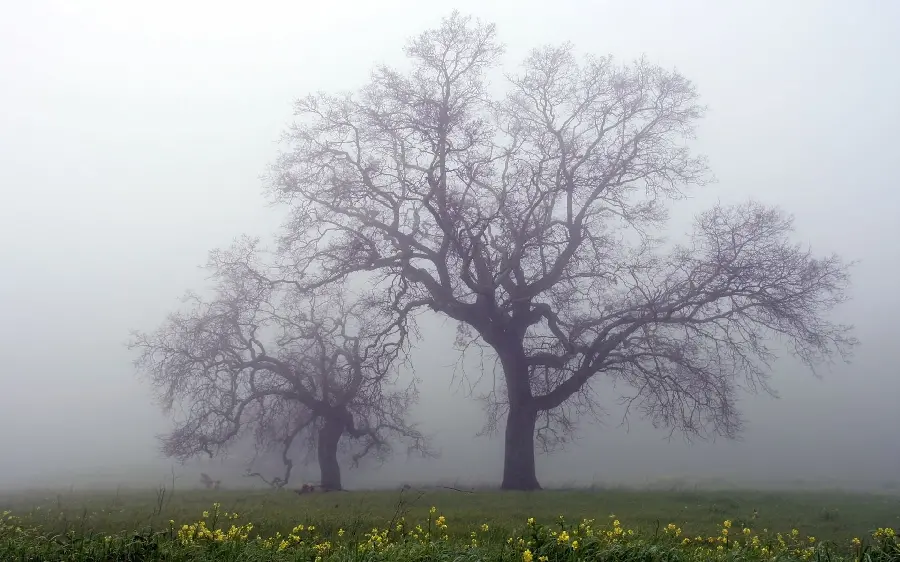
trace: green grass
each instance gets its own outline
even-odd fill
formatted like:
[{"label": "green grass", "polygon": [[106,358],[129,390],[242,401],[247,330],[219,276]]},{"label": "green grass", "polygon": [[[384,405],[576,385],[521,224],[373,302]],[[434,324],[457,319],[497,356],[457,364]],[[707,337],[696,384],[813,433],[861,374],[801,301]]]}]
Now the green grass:
[{"label": "green grass", "polygon": [[547,521],[564,514],[567,519],[605,518],[613,514],[633,528],[652,530],[658,523],[675,523],[691,533],[713,533],[725,518],[756,528],[779,530],[797,528],[803,533],[844,541],[883,526],[900,527],[900,497],[841,493],[680,492],[604,491],[546,491],[527,493],[489,491],[468,493],[445,490],[372,492],[337,492],[300,496],[287,491],[177,491],[160,498],[157,492],[32,493],[0,496],[0,511],[11,510],[58,532],[75,525],[103,533],[127,531],[147,525],[164,526],[170,520],[193,521],[214,502],[219,502],[223,510],[240,514],[242,519],[253,521],[261,533],[287,532],[298,523],[314,523],[325,529],[337,527],[368,529],[388,522],[401,504],[409,519],[425,519],[430,506],[437,506],[460,534],[485,522],[499,529],[511,529],[531,517]]},{"label": "green grass", "polygon": [[724,519],[732,521],[735,528],[788,533],[795,528],[803,535],[847,545],[852,537],[868,537],[878,527],[900,528],[900,497],[843,493],[705,492],[587,491],[583,490],[524,493],[485,491],[470,493],[445,490],[411,490],[403,492],[333,492],[299,496],[288,491],[211,491],[139,492],[135,491],[76,493],[37,492],[0,495],[0,512],[8,510],[21,517],[22,527],[39,526],[41,531],[28,540],[36,542],[68,533],[73,537],[116,535],[127,536],[140,529],[167,530],[171,519],[178,525],[194,522],[217,501],[225,512],[241,514],[239,522],[253,522],[253,536],[288,535],[297,524],[315,525],[321,537],[336,540],[338,529],[344,529],[346,541],[364,541],[364,535],[374,527],[383,528],[402,515],[409,521],[427,521],[431,505],[447,518],[449,544],[467,545],[472,531],[487,523],[490,530],[479,540],[500,546],[511,536],[520,536],[529,516],[551,526],[561,515],[574,524],[584,519],[597,519],[597,526],[609,524],[611,514],[643,537],[656,537],[669,522],[683,529],[685,536],[718,536]]}]

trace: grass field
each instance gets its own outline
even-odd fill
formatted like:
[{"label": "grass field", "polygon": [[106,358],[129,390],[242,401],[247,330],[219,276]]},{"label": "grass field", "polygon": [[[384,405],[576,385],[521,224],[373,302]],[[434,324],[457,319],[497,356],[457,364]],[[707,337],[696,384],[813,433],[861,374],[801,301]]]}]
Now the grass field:
[{"label": "grass field", "polygon": [[[223,513],[237,513],[240,524],[253,523],[251,537],[289,537],[299,524],[315,526],[318,541],[344,541],[358,545],[371,539],[371,530],[396,526],[402,518],[410,524],[405,534],[412,537],[415,521],[433,527],[435,517],[443,514],[447,529],[432,534],[472,555],[474,541],[482,550],[490,545],[512,544],[509,538],[527,535],[529,517],[554,529],[560,516],[577,526],[584,519],[595,519],[598,530],[620,520],[622,527],[645,539],[665,536],[667,524],[679,529],[678,537],[721,537],[725,520],[731,528],[773,537],[778,533],[816,538],[808,543],[827,541],[847,550],[855,537],[869,537],[878,528],[900,528],[900,497],[843,493],[681,492],[650,492],[611,490],[544,491],[531,493],[480,491],[470,493],[440,489],[424,490],[411,489],[403,492],[332,492],[299,496],[288,491],[132,491],[77,493],[35,492],[0,495],[0,512],[11,511],[19,528],[40,528],[27,540],[34,542],[57,536],[85,537],[128,536],[138,530],[169,530],[170,539],[182,525],[196,523],[216,502]],[[13,539],[12,526],[7,524],[7,548]],[[514,555],[521,560],[526,549],[521,547]],[[215,559],[228,558],[221,551]]]}]

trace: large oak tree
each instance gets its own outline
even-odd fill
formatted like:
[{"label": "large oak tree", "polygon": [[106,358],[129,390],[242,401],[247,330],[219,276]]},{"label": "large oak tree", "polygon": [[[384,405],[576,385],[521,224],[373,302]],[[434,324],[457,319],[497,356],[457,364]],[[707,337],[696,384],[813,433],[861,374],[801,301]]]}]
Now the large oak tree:
[{"label": "large oak tree", "polygon": [[263,277],[254,241],[243,240],[228,252],[213,252],[211,261],[218,288],[209,300],[189,293],[186,308],[172,315],[154,333],[136,333],[130,346],[140,352],[137,366],[157,390],[163,407],[177,417],[176,427],[162,439],[164,454],[183,460],[202,454],[217,455],[242,438],[251,437],[260,452],[278,448],[284,463],[284,475],[265,480],[280,488],[289,482],[296,452],[306,453],[304,460],[317,459],[324,489],[342,489],[338,452],[343,446],[354,464],[370,453],[383,458],[392,451],[392,440],[404,441],[410,450],[430,455],[424,435],[405,420],[409,407],[417,395],[414,385],[395,387],[406,343],[405,325],[380,315],[363,297],[350,302],[333,290],[313,295]]},{"label": "large oak tree", "polygon": [[[506,95],[492,96],[485,80],[503,54],[493,27],[455,13],[408,43],[409,70],[377,67],[367,85],[354,93],[311,95],[296,102],[296,120],[267,182],[269,194],[293,209],[282,247],[281,278],[306,290],[336,285],[363,273],[385,288],[398,320],[427,308],[458,321],[460,344],[475,342],[491,347],[499,363],[498,391],[492,393],[489,428],[505,416],[505,459],[502,486],[507,489],[536,489],[535,443],[549,449],[568,438],[579,415],[598,412],[600,403],[618,398],[657,424],[695,436],[711,433],[735,436],[742,426],[734,399],[739,388],[762,389],[777,351],[785,348],[811,366],[834,357],[845,358],[855,342],[848,327],[828,320],[828,312],[845,298],[849,267],[838,256],[817,256],[792,241],[792,217],[759,203],[716,207],[698,216],[688,242],[669,246],[654,236],[667,220],[667,203],[710,178],[704,158],[693,155],[687,143],[704,111],[693,84],[685,76],[641,60],[623,66],[609,57],[576,57],[570,45],[534,49],[516,74],[506,75]],[[596,395],[596,379],[611,380],[622,395]]]}]

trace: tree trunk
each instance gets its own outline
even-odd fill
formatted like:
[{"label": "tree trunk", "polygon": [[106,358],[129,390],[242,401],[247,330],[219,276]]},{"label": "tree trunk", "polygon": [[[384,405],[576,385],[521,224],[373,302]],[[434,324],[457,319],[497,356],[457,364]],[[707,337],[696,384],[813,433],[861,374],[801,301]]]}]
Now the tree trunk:
[{"label": "tree trunk", "polygon": [[341,420],[326,419],[325,423],[319,431],[317,448],[320,471],[320,484],[324,490],[342,490],[341,472],[337,457],[338,444],[344,430],[344,425]]},{"label": "tree trunk", "polygon": [[507,419],[505,435],[504,470],[501,490],[537,490],[541,488],[536,476],[535,449],[534,437],[536,424],[536,412],[526,400],[524,405],[518,400],[511,400]]}]

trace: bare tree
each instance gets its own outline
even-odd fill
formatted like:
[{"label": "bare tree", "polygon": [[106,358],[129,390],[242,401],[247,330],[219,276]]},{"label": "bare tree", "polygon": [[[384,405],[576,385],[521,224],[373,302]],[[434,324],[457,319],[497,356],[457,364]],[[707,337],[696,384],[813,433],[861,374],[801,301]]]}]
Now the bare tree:
[{"label": "bare tree", "polygon": [[155,334],[137,333],[130,345],[141,352],[136,364],[156,388],[163,407],[170,412],[178,405],[186,412],[173,431],[162,439],[164,454],[183,460],[205,453],[211,457],[227,451],[228,445],[250,434],[261,449],[280,448],[285,470],[283,475],[266,481],[278,487],[288,484],[293,466],[292,450],[301,449],[318,460],[323,489],[342,489],[338,449],[346,447],[354,465],[370,453],[382,459],[391,452],[391,437],[407,442],[409,450],[431,455],[423,434],[404,420],[409,407],[417,395],[414,384],[404,388],[388,388],[397,380],[397,368],[407,338],[403,324],[382,318],[361,298],[348,305],[338,294],[321,294],[313,297],[290,286],[274,284],[259,274],[260,268],[254,267],[256,250],[250,243],[226,253],[214,253],[215,258],[231,266],[214,271],[219,282],[215,298],[207,301],[193,294],[188,296],[189,310],[172,315]]},{"label": "bare tree", "polygon": [[621,66],[608,57],[577,59],[569,45],[533,50],[518,74],[507,77],[509,92],[498,100],[488,94],[485,78],[502,52],[493,27],[455,13],[408,43],[409,73],[379,66],[359,93],[309,96],[296,102],[297,122],[286,135],[286,146],[267,181],[270,194],[293,209],[282,246],[281,279],[307,289],[330,286],[359,274],[374,275],[399,318],[408,318],[427,307],[458,321],[460,345],[478,343],[494,350],[500,375],[489,397],[488,430],[505,416],[504,489],[536,489],[535,444],[549,451],[570,437],[580,415],[601,413],[595,382],[599,375],[629,390],[616,397],[660,425],[692,435],[736,435],[742,426],[734,395],[738,389],[767,389],[767,373],[777,353],[774,337],[811,367],[836,357],[846,359],[855,342],[849,327],[828,321],[827,312],[845,299],[849,267],[836,256],[818,257],[792,241],[792,217],[757,203],[715,208],[698,216],[689,243],[667,246],[653,235],[667,222],[667,202],[682,197],[686,188],[711,179],[704,159],[691,154],[687,144],[704,109],[690,80],[642,60]]}]

